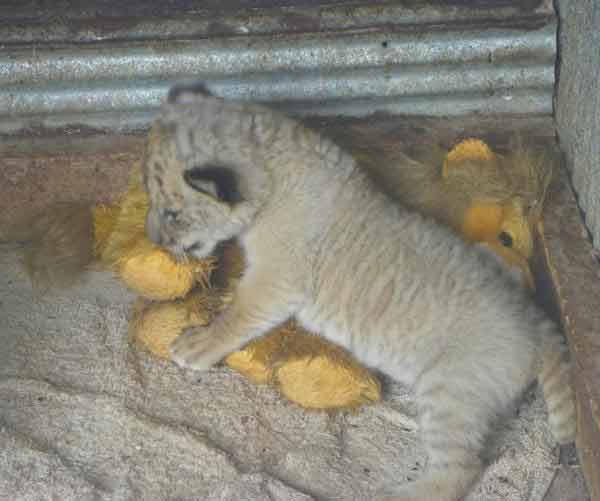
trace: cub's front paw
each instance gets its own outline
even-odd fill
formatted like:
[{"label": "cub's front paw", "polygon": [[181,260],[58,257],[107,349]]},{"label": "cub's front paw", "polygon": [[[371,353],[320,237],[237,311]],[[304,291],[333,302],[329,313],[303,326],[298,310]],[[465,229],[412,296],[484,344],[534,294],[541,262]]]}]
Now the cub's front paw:
[{"label": "cub's front paw", "polygon": [[170,346],[171,358],[180,366],[196,370],[206,371],[228,354],[219,339],[215,335],[213,329],[209,327],[195,327],[188,329],[175,340]]}]

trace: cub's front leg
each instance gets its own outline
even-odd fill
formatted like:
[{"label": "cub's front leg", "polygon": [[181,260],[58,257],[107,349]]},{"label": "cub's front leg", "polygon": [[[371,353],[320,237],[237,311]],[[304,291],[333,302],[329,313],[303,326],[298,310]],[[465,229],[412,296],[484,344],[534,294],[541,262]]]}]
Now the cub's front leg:
[{"label": "cub's front leg", "polygon": [[232,300],[228,307],[207,326],[190,328],[175,340],[170,347],[173,360],[180,366],[198,370],[207,370],[230,353],[239,349],[253,339],[262,335],[289,318],[298,311],[302,302],[302,294],[289,283],[281,279],[281,275],[269,270],[248,270],[240,282]]}]

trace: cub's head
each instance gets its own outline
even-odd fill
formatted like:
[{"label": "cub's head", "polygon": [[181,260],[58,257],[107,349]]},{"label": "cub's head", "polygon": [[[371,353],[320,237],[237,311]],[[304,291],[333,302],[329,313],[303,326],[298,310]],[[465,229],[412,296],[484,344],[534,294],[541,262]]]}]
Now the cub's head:
[{"label": "cub's head", "polygon": [[265,167],[265,142],[272,134],[269,113],[260,107],[225,101],[210,95],[201,84],[177,85],[172,88],[149,134],[143,164],[144,179],[150,202],[145,230],[152,241],[165,247],[180,258],[186,255],[202,258],[210,254],[218,243],[241,234],[251,223],[256,213],[269,197],[271,189],[270,175]]}]

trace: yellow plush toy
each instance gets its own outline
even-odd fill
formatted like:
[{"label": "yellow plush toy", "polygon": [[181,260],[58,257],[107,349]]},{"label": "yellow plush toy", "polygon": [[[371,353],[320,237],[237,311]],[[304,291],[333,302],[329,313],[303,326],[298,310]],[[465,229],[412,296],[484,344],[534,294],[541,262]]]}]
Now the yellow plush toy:
[{"label": "yellow plush toy", "polygon": [[[160,358],[169,359],[168,345],[187,327],[207,324],[227,303],[231,291],[244,268],[243,257],[236,244],[225,245],[215,258],[178,263],[164,250],[150,242],[145,235],[144,226],[148,203],[139,166],[133,168],[128,189],[117,206],[92,208],[90,217],[79,208],[70,218],[79,221],[77,225],[61,212],[57,221],[46,220],[46,233],[39,231],[25,255],[30,273],[34,276],[60,262],[68,262],[78,245],[88,257],[92,248],[96,259],[116,272],[127,285],[142,296],[135,308],[131,326],[131,340]],[[488,246],[510,265],[518,269],[529,286],[534,287],[529,263],[533,250],[532,229],[539,219],[544,198],[551,176],[550,163],[517,147],[509,156],[497,155],[481,140],[468,139],[455,146],[449,153],[421,162],[403,157],[394,174],[395,195],[407,204],[451,225],[467,239]],[[292,320],[224,359],[227,365],[257,383],[273,383],[289,399],[306,408],[329,409],[345,409],[376,401],[381,397],[381,387],[377,378],[353,359],[346,351],[304,330]],[[367,165],[374,157],[360,151],[354,151],[358,159]],[[48,255],[48,247],[53,247],[54,262],[41,262],[40,255]],[[85,221],[93,220],[93,232],[87,230]],[[79,255],[77,265],[86,260]],[[78,234],[69,234],[69,226]],[[93,233],[93,246],[88,242]]]},{"label": "yellow plush toy", "polygon": [[[209,287],[209,278],[216,265],[216,258],[178,263],[163,249],[150,242],[145,236],[144,225],[149,201],[142,185],[141,169],[137,166],[132,170],[128,189],[118,206],[93,208],[93,213],[96,254],[100,261],[114,270],[130,288],[144,296],[137,302],[131,324],[131,339],[158,357],[169,359],[169,344],[186,328],[205,324],[226,305],[230,290],[243,271],[244,265],[242,251],[234,244],[224,245],[219,254],[219,269],[213,278],[214,288]],[[225,363],[256,383],[274,383],[288,399],[308,408],[350,408],[380,399],[380,383],[371,373],[361,366],[345,351],[304,330],[293,322],[289,322],[227,357]]]}]

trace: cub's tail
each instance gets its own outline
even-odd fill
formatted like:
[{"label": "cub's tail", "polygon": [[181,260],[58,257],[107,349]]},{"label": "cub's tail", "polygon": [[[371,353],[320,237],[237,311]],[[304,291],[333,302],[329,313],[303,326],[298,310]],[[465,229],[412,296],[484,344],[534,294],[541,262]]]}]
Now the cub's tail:
[{"label": "cub's tail", "polygon": [[571,378],[571,368],[569,360],[569,350],[563,337],[557,331],[548,341],[543,357],[541,370],[538,376],[538,380],[541,386],[548,410],[550,427],[553,434],[558,443],[563,445],[574,441],[576,432],[576,409],[575,398]]}]

